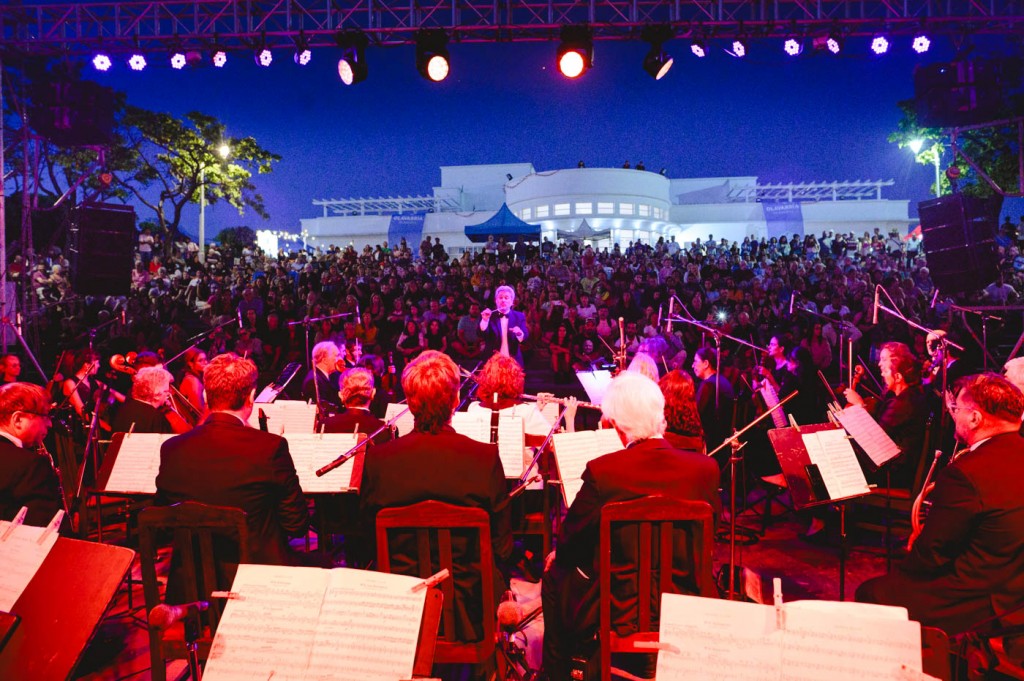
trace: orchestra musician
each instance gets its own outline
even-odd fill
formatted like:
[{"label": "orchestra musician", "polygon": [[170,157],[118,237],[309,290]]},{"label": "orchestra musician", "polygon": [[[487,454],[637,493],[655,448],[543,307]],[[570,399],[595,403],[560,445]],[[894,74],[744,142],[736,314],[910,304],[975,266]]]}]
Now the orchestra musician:
[{"label": "orchestra musician", "polygon": [[[720,507],[718,491],[720,475],[717,462],[704,456],[677,450],[665,439],[664,399],[658,385],[643,375],[633,372],[624,372],[613,379],[602,401],[603,418],[616,430],[624,449],[590,460],[583,474],[583,485],[569,509],[561,528],[557,551],[549,557],[542,581],[542,605],[545,621],[543,660],[544,669],[550,679],[568,679],[570,655],[593,637],[598,623],[597,602],[599,578],[598,531],[601,509],[605,504],[659,494],[678,499],[708,501],[718,514]],[[637,606],[637,583],[617,584],[613,578],[612,613],[613,628],[618,628],[616,616]],[[680,536],[676,538],[674,552],[678,574],[686,575],[692,568],[685,538]],[[659,599],[654,596],[651,607],[657,608]]]},{"label": "orchestra musician", "polygon": [[311,352],[313,367],[304,379],[302,386],[302,399],[316,403],[320,409],[329,412],[340,412],[338,379],[340,375],[337,370],[337,363],[340,352],[336,344],[331,341],[321,341],[314,346]]},{"label": "orchestra musician", "polygon": [[[890,463],[890,486],[909,488],[920,456],[928,410],[926,398],[921,385],[920,365],[906,344],[893,341],[882,344],[878,364],[885,391],[873,409],[868,409],[874,418],[900,449],[902,453],[896,460]],[[849,388],[843,393],[849,404],[867,407],[864,399],[855,391]]]},{"label": "orchestra musician", "polygon": [[6,384],[18,382],[21,371],[21,359],[15,354],[7,354],[0,357],[0,384]]},{"label": "orchestra musician", "polygon": [[29,510],[24,522],[37,527],[47,525],[63,504],[58,478],[49,457],[38,450],[50,426],[50,397],[43,388],[32,384],[16,382],[0,386],[0,520],[12,520],[23,505]]},{"label": "orchestra musician", "polygon": [[[545,439],[551,429],[552,424],[542,411],[548,401],[554,399],[553,395],[541,393],[535,403],[523,402],[521,398],[525,384],[525,375],[522,368],[513,358],[495,353],[482,367],[477,377],[478,388],[476,393],[480,401],[470,403],[467,408],[468,412],[475,413],[497,411],[503,416],[520,416],[523,420],[528,444],[540,444],[535,438]],[[575,397],[568,397],[566,401],[567,409],[565,419],[567,431],[573,432],[578,403]]]},{"label": "orchestra musician", "polygon": [[[254,362],[226,352],[209,363],[203,377],[210,413],[202,424],[188,432],[169,439],[161,447],[159,472],[156,478],[156,505],[167,505],[191,500],[206,504],[239,508],[246,512],[252,563],[296,566],[301,562],[288,546],[288,538],[302,536],[309,526],[310,518],[287,442],[283,437],[248,426],[256,393],[258,371]],[[219,554],[219,560],[230,563],[231,551],[237,548]]]},{"label": "orchestra musician", "polygon": [[[497,566],[505,566],[513,549],[505,476],[496,445],[477,441],[455,432],[449,423],[459,402],[460,370],[453,360],[440,352],[427,350],[410,362],[402,372],[402,386],[415,421],[413,431],[391,442],[369,448],[365,454],[360,499],[360,513],[367,537],[373,537],[377,513],[384,508],[404,506],[427,500],[435,500],[462,506],[482,508],[490,515],[493,548]],[[455,603],[456,612],[455,633],[458,641],[480,640],[482,633],[478,625],[482,620],[472,574],[461,567],[471,561],[472,547],[466,545],[466,539],[453,536]],[[410,575],[416,551],[415,536],[390,541],[392,571]]]},{"label": "orchestra musician", "polygon": [[172,375],[159,365],[139,368],[133,376],[131,395],[119,409],[112,423],[112,432],[165,433],[184,433],[191,429],[191,425],[179,414],[175,412],[170,404]]},{"label": "orchestra musician", "polygon": [[[339,396],[344,410],[338,414],[328,417],[324,426],[324,433],[362,433],[370,435],[382,428],[386,424],[371,413],[370,407],[376,392],[374,376],[368,368],[350,368],[340,375],[341,386]],[[377,445],[392,441],[392,431],[385,427],[373,439],[373,444]]]},{"label": "orchestra musician", "polygon": [[[77,423],[83,430],[88,427],[91,418],[90,411],[93,407],[97,394],[100,390],[107,390],[107,386],[102,386],[94,377],[97,373],[100,365],[99,355],[89,348],[84,348],[75,352],[72,357],[72,366],[74,370],[70,377],[64,380],[62,387],[62,393],[78,419]],[[125,400],[124,395],[114,390],[110,390],[110,398],[120,402]],[[109,425],[101,420],[101,427],[109,432]]]},{"label": "orchestra musician", "polygon": [[664,436],[667,441],[679,450],[697,453],[705,453],[704,433],[697,407],[695,382],[688,372],[676,369],[668,373],[660,379],[659,383],[665,402],[666,429]]},{"label": "orchestra musician", "polygon": [[705,444],[709,452],[718,447],[732,432],[733,404],[735,399],[733,387],[729,380],[716,371],[718,354],[712,346],[705,346],[696,350],[692,366],[694,374],[701,382],[697,388],[696,400],[699,417],[705,436]]},{"label": "orchestra musician", "polygon": [[495,294],[495,303],[497,309],[493,312],[488,308],[481,312],[479,326],[485,345],[484,356],[488,357],[494,353],[499,353],[514,358],[521,367],[525,367],[520,345],[528,339],[528,329],[525,314],[512,308],[515,300],[515,291],[511,286],[503,285],[497,288]]},{"label": "orchestra musician", "polygon": [[1024,588],[1024,496],[1020,492],[1020,482],[1024,477],[1024,438],[1019,434],[1020,416],[1024,411],[1024,394],[1005,378],[994,374],[978,374],[961,379],[948,397],[947,408],[954,422],[957,439],[968,448],[939,473],[929,497],[932,506],[923,527],[907,558],[889,574],[868,580],[857,589],[857,601],[905,606],[911,619],[954,635],[980,627],[982,637],[1004,626],[1024,625],[1024,610],[1020,610]]}]

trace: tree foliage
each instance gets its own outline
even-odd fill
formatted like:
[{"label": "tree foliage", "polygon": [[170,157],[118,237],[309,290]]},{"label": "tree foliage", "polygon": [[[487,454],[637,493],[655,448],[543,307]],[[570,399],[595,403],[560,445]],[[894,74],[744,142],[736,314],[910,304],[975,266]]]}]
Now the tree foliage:
[{"label": "tree foliage", "polygon": [[255,232],[250,228],[246,226],[238,226],[221,230],[217,238],[222,245],[229,248],[236,247],[253,247],[256,243],[257,237]]}]

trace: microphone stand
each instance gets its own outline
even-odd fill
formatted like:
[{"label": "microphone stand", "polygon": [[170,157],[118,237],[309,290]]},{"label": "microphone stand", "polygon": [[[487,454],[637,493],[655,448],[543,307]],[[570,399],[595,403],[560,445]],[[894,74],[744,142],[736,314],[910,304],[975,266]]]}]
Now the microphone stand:
[{"label": "microphone stand", "polygon": [[314,324],[323,321],[350,316],[354,313],[338,313],[340,314],[330,315],[313,318],[306,317],[302,320],[290,322],[286,325],[290,327],[292,326],[303,325],[305,330],[306,357],[309,358],[310,366],[312,369],[312,363],[310,345],[310,327]]},{"label": "microphone stand", "polygon": [[386,422],[379,428],[367,436],[367,440],[363,442],[359,442],[333,461],[327,464],[315,472],[316,477],[321,477],[341,466],[354,456],[359,448],[372,441],[378,435],[386,429],[392,427],[395,422],[409,411],[408,406]]},{"label": "microphone stand", "polygon": [[[736,466],[743,458],[738,452],[747,443],[740,443],[734,449],[730,457],[730,498],[729,577],[728,600],[733,600],[735,595],[736,566],[735,562],[736,544]],[[794,391],[752,421],[742,429],[737,431],[714,450],[707,455],[711,457],[726,446],[733,446],[733,443],[738,443],[738,438],[796,396],[798,391]]]},{"label": "microphone stand", "polygon": [[196,346],[199,342],[213,333],[225,327],[238,322],[238,317],[233,317],[232,319],[208,330],[200,333],[185,341],[187,344],[185,348],[171,358],[163,362],[164,366],[167,367],[181,357],[187,352]]}]

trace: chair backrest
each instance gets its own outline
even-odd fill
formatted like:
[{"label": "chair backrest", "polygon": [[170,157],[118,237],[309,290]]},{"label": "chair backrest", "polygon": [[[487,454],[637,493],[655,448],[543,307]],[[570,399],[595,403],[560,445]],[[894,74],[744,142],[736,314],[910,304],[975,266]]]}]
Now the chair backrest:
[{"label": "chair backrest", "polygon": [[[162,536],[172,535],[174,542],[173,575],[167,580],[170,588],[172,579],[180,586],[182,602],[211,601],[208,613],[209,636],[203,638],[211,640],[223,610],[223,602],[210,599],[210,591],[229,588],[236,562],[218,569],[217,543],[226,541],[237,547],[237,562],[251,562],[246,514],[239,508],[211,506],[195,502],[183,502],[172,506],[146,508],[138,514],[139,548],[146,609],[148,613],[161,602],[156,570],[156,554]],[[152,676],[155,681],[163,681],[166,673],[165,658],[182,658],[186,656],[182,641],[165,638],[164,633],[150,629],[150,648],[152,663]],[[204,649],[208,653],[208,640]]]},{"label": "chair backrest", "polygon": [[[638,652],[635,643],[658,641],[658,614],[652,610],[652,594],[686,592],[674,579],[677,539],[687,537],[686,558],[689,564],[689,589],[704,597],[717,597],[712,571],[713,531],[713,510],[708,502],[679,500],[657,495],[653,495],[633,500],[608,504],[602,507],[600,525],[599,641],[600,645],[601,679],[610,679],[612,652]],[[620,637],[612,629],[612,572],[615,568],[616,579],[636,579],[637,604],[635,621],[630,611],[630,622],[635,622],[636,634]],[[612,565],[613,551],[620,551],[624,548],[613,543],[623,530],[636,533],[636,553],[630,575],[623,574],[623,566]],[[658,576],[657,584],[651,583],[654,573]]]},{"label": "chair backrest", "polygon": [[[414,535],[415,553],[413,571],[408,574],[425,578],[444,568],[454,577],[444,580],[439,586],[443,594],[442,625],[434,655],[435,663],[479,663],[493,655],[495,647],[496,614],[495,571],[489,516],[483,509],[463,507],[436,501],[425,501],[410,506],[384,509],[378,513],[376,521],[377,569],[392,573],[391,532]],[[470,538],[471,544],[479,549],[479,575],[482,637],[480,641],[466,642],[457,639],[455,620],[458,601],[454,581],[466,564],[453,548],[453,530],[458,545],[461,533],[469,532],[476,539]]]}]

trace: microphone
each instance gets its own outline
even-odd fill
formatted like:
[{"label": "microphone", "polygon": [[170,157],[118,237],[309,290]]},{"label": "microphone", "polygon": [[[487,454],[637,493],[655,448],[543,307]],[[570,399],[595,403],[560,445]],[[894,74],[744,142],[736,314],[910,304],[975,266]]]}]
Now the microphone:
[{"label": "microphone", "polygon": [[789,303],[789,315],[792,316],[794,308],[795,297],[799,294],[795,291],[792,291]]},{"label": "microphone", "polygon": [[264,410],[261,407],[258,411],[258,416],[259,430],[263,432],[268,432],[268,418]]},{"label": "microphone", "polygon": [[670,295],[669,299],[668,314],[666,321],[665,332],[670,334],[671,332],[672,319],[674,302],[674,296]]},{"label": "microphone", "polygon": [[357,450],[346,454],[338,458],[319,469],[315,473],[316,477],[321,477],[341,466],[356,455]]},{"label": "microphone", "polygon": [[[498,604],[497,611],[497,617],[499,628],[505,632],[512,632],[516,630],[526,615],[522,606],[513,600],[506,600]],[[507,592],[507,596],[512,592]]]},{"label": "microphone", "polygon": [[880,294],[879,289],[879,285],[876,285],[874,295],[874,302],[872,322],[873,325],[877,325],[878,321],[879,297]]},{"label": "microphone", "polygon": [[158,631],[165,630],[184,618],[208,609],[210,604],[206,601],[195,601],[191,603],[176,606],[172,605],[160,604],[151,609],[148,616],[149,628]]}]

